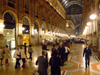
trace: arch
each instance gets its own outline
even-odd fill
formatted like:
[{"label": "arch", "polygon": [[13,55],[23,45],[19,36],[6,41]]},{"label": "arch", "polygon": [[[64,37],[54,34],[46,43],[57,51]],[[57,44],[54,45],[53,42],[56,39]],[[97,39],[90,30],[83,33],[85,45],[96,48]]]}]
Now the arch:
[{"label": "arch", "polygon": [[[44,24],[46,30],[47,27],[45,22],[42,22],[42,24]],[[42,26],[42,25],[41,24],[41,26]]]},{"label": "arch", "polygon": [[29,25],[31,25],[31,21],[29,17],[28,16],[24,16],[22,19],[22,24],[24,19],[24,18],[28,19],[29,23]]},{"label": "arch", "polygon": [[18,18],[15,12],[11,10],[8,10],[4,11],[2,15],[2,19],[4,19],[4,15],[7,13],[11,13],[15,18],[15,21],[18,22]]},{"label": "arch", "polygon": [[37,22],[38,24],[38,29],[40,26],[40,24],[38,20],[35,20],[34,23]]},{"label": "arch", "polygon": [[42,23],[41,27],[44,31],[45,28],[45,25],[43,24]]},{"label": "arch", "polygon": [[72,1],[70,2],[65,5],[66,9],[71,6],[71,5],[76,4],[82,7],[83,7],[81,3],[77,1]]}]

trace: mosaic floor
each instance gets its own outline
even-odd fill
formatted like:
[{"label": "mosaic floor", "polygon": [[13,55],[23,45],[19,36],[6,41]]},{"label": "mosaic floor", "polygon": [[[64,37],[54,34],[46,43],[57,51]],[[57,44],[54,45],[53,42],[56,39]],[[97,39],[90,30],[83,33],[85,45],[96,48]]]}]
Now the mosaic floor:
[{"label": "mosaic floor", "polygon": [[[61,75],[81,75],[79,74],[84,75],[100,75],[100,64],[99,60],[98,60],[96,55],[93,53],[93,57],[92,55],[91,60],[90,66],[86,71],[85,66],[84,61],[85,63],[83,56],[83,50],[85,46],[86,45],[80,44],[75,44],[73,45],[72,45],[71,49],[70,53],[71,52],[69,55],[68,61],[66,61],[64,66],[61,66]],[[32,58],[33,56],[33,60],[32,61],[28,59],[25,65],[27,66],[24,68],[20,68],[20,67],[16,69],[14,68],[15,64],[15,58],[13,58],[13,57],[9,59],[9,66],[6,66],[5,64],[1,66],[0,64],[0,75],[34,75],[30,72],[32,72],[37,69],[37,65],[36,67],[35,62],[37,59],[37,57],[41,55],[41,46],[36,46],[38,47],[34,47],[34,52]],[[48,53],[49,59],[51,54],[51,53],[49,50]],[[49,74],[47,75],[50,75],[50,67],[48,68],[48,72]],[[12,57],[15,51],[14,49],[12,52],[11,50]],[[48,46],[49,49],[52,49],[50,48],[52,47]],[[38,73],[35,74],[38,75]],[[29,56],[28,53],[27,55]],[[3,62],[4,64],[4,61]]]}]

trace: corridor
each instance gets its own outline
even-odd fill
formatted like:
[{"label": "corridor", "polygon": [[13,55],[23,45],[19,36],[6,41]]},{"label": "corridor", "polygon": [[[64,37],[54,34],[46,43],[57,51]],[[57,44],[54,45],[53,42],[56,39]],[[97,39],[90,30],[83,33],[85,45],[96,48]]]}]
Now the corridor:
[{"label": "corridor", "polygon": [[[80,44],[73,44],[71,47],[69,57],[69,61],[66,61],[64,65],[65,66],[61,66],[61,75],[80,75],[78,74],[85,75],[100,75],[100,64],[98,60],[95,58],[97,58],[95,54],[92,52],[92,54],[90,68],[89,67],[86,71],[85,66],[84,61],[85,63],[83,56],[83,50],[85,46],[86,45]],[[34,52],[32,58],[33,56],[33,60],[32,61],[29,59],[28,58],[25,65],[27,66],[25,68],[21,68],[19,67],[16,69],[14,68],[15,64],[15,58],[13,58],[13,55],[15,51],[14,49],[11,53],[12,53],[12,58],[9,59],[9,66],[6,66],[5,64],[1,66],[0,64],[0,75],[34,75],[31,73],[35,70],[37,70],[38,66],[35,65],[35,63],[37,59],[37,57],[41,55],[41,50],[42,52],[41,46],[38,47],[37,45],[35,48],[34,46]],[[52,51],[48,51],[48,56],[50,59],[51,52]],[[50,73],[50,66],[48,69],[48,75],[52,75]],[[51,46],[48,46],[48,49],[51,49]],[[28,53],[27,56],[29,56]],[[38,73],[35,74],[38,75]],[[3,62],[4,64],[4,61]]]}]

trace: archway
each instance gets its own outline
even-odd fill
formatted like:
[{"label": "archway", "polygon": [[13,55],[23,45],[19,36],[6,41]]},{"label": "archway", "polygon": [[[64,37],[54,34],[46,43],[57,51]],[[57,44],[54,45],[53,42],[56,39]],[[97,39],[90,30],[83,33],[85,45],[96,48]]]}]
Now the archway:
[{"label": "archway", "polygon": [[12,13],[6,12],[4,15],[4,25],[5,23],[4,33],[3,33],[5,38],[4,45],[4,46],[8,45],[10,50],[16,47],[15,42],[16,44],[15,40],[16,42],[16,22],[15,17]]},{"label": "archway", "polygon": [[41,27],[44,34],[45,31],[45,25],[43,23]]},{"label": "archway", "polygon": [[30,24],[28,19],[26,18],[24,18],[22,22],[23,22],[22,29],[23,29],[22,33],[23,31],[23,46],[25,42],[28,47],[29,43],[29,33],[30,35],[29,30],[30,32],[29,28]]}]

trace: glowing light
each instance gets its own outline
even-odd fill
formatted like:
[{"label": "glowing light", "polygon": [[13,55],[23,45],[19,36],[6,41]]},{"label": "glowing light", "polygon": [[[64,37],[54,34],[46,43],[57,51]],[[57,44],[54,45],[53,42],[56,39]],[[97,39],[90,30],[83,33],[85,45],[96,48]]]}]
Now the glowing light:
[{"label": "glowing light", "polygon": [[8,32],[7,34],[9,34]]},{"label": "glowing light", "polygon": [[25,31],[28,32],[28,30]]},{"label": "glowing light", "polygon": [[96,19],[96,15],[95,14],[91,14],[93,15],[90,15],[90,19],[92,20]]},{"label": "glowing light", "polygon": [[22,30],[25,30],[24,26],[23,28],[22,26]]},{"label": "glowing light", "polygon": [[87,25],[90,26],[91,24],[91,22],[88,22]]},{"label": "glowing light", "polygon": [[86,34],[89,27],[87,25],[84,30],[83,34]]},{"label": "glowing light", "polygon": [[35,33],[37,33],[37,29],[34,29]]}]

